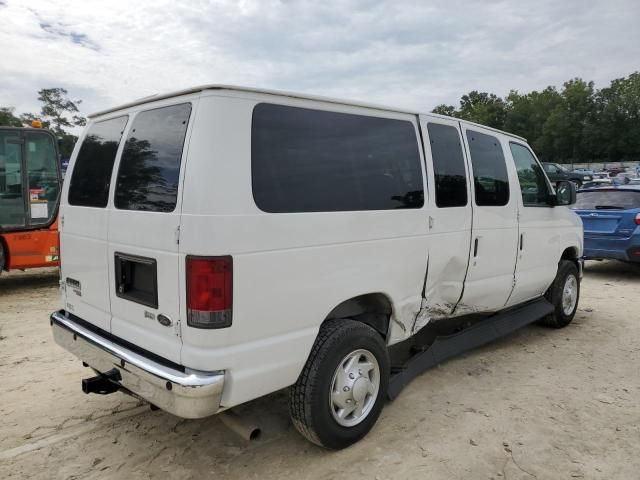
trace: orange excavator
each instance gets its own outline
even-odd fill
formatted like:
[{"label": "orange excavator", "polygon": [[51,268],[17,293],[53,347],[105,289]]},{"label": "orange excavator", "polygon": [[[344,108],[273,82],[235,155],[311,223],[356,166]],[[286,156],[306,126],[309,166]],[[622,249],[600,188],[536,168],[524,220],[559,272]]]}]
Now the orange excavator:
[{"label": "orange excavator", "polygon": [[42,267],[59,266],[58,210],[62,182],[60,168],[60,159],[55,135],[50,131],[41,128],[41,122],[34,121],[31,128],[20,128],[0,127],[0,273],[4,270],[24,269]]}]

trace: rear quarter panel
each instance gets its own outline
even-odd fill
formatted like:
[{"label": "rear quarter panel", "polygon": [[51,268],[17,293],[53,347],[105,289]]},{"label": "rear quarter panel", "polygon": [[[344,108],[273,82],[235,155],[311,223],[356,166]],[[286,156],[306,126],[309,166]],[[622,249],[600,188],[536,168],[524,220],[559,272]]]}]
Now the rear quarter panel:
[{"label": "rear quarter panel", "polygon": [[[411,120],[416,126],[416,119],[412,116],[282,97],[247,94],[217,93],[202,96],[191,140],[184,189],[180,247],[181,259],[180,289],[185,292],[185,255],[232,255],[234,264],[233,327],[217,330],[199,330],[183,325],[182,364],[204,370],[225,369],[227,374],[222,404],[228,407],[287,386],[295,382],[307,358],[321,323],[332,309],[345,300],[365,293],[382,293],[393,303],[393,320],[407,330],[418,312],[427,259],[427,218],[423,209],[357,212],[269,214],[261,211],[254,203],[251,187],[251,125],[253,108],[259,101]],[[182,295],[180,311],[186,311],[185,299]]]}]

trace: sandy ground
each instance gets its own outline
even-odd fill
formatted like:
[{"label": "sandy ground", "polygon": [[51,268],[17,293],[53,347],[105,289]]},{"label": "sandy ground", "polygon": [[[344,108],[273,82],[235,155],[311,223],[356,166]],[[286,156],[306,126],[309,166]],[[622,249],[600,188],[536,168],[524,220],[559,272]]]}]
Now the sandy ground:
[{"label": "sandy ground", "polygon": [[572,325],[560,332],[532,325],[507,338],[452,360],[414,380],[393,403],[388,403],[375,429],[360,443],[342,452],[327,452],[306,442],[295,432],[288,418],[285,393],[280,392],[238,408],[239,412],[263,426],[263,438],[251,443],[244,442],[214,417],[203,420],[184,421],[162,412],[152,412],[144,405],[119,393],[107,396],[85,395],[80,391],[80,379],[91,374],[75,358],[52,343],[47,314],[58,307],[57,270],[44,270],[0,276],[0,479],[167,478],[246,478],[309,479],[314,478],[545,479],[640,479],[640,268],[609,262],[588,264],[578,315]]}]

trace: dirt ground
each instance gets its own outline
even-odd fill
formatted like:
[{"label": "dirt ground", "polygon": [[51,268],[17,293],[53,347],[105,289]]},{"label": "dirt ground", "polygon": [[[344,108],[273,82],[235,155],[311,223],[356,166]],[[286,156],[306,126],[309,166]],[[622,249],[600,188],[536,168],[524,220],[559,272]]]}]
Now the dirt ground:
[{"label": "dirt ground", "polygon": [[298,435],[289,421],[284,391],[239,407],[239,414],[258,422],[264,431],[261,439],[248,444],[229,430],[215,417],[202,420],[183,420],[150,408],[120,393],[107,396],[83,395],[79,380],[91,374],[80,362],[52,342],[47,315],[59,306],[57,270],[41,270],[0,276],[0,479],[114,479],[263,478],[286,479],[373,478],[486,479],[639,479],[640,471],[640,268],[612,262],[588,263],[578,315],[572,325],[559,332],[532,325],[507,338],[457,358],[423,374],[411,383],[394,402],[388,403],[376,427],[363,441],[341,452],[327,452],[308,443]]}]

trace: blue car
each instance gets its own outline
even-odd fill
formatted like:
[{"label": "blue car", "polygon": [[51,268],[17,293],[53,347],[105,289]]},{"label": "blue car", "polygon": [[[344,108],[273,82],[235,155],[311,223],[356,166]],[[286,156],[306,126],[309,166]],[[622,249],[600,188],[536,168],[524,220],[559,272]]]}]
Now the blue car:
[{"label": "blue car", "polygon": [[577,202],[573,207],[582,220],[584,229],[584,254],[586,259],[614,259],[629,262],[640,262],[640,185],[610,185],[612,186],[584,189],[577,192]]}]

